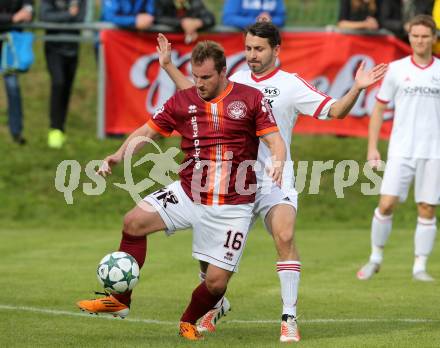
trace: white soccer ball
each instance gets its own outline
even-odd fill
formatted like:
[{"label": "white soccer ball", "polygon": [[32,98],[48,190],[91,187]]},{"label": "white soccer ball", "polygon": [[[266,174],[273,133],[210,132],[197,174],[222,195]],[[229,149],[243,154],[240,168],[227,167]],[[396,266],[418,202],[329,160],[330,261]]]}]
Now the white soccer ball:
[{"label": "white soccer ball", "polygon": [[112,252],[114,253],[107,254],[100,262],[97,269],[97,276],[98,280],[105,290],[111,293],[123,293],[133,289],[138,282],[140,273],[139,270],[139,266],[135,259],[130,255],[124,252]]}]

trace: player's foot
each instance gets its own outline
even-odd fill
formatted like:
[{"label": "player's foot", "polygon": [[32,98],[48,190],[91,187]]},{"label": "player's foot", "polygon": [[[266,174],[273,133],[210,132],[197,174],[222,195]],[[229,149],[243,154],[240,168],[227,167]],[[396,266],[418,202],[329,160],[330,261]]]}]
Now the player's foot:
[{"label": "player's foot", "polygon": [[282,317],[281,327],[280,342],[286,343],[291,342],[299,342],[301,337],[300,338],[300,333],[298,328],[296,319],[294,316],[285,314]]},{"label": "player's foot", "polygon": [[413,274],[413,279],[417,281],[430,282],[434,281],[435,279],[429,275],[426,271],[420,271]]},{"label": "player's foot", "polygon": [[230,304],[227,298],[223,296],[223,300],[221,305],[219,308],[215,308],[211,310],[207,313],[201,318],[197,328],[199,332],[206,332],[204,331],[213,332],[216,330],[216,325],[219,320],[224,316],[226,316],[226,312],[230,311]]},{"label": "player's foot", "polygon": [[126,305],[118,301],[116,298],[109,294],[105,293],[101,293],[95,292],[98,294],[106,295],[105,297],[97,299],[77,301],[77,305],[81,311],[87,312],[91,314],[109,314],[124,319],[129,313],[130,308]]},{"label": "player's foot", "polygon": [[363,266],[357,273],[357,278],[360,280],[367,280],[371,278],[374,274],[379,272],[380,268],[380,264],[375,263],[371,262],[369,262]]},{"label": "player's foot", "polygon": [[194,341],[197,340],[201,340],[203,339],[203,335],[198,331],[196,326],[190,323],[186,322],[180,322],[179,329],[179,335],[188,340]]},{"label": "player's foot", "polygon": [[65,142],[65,136],[63,132],[61,130],[57,129],[51,129],[48,134],[48,145],[50,148],[57,149],[61,149]]}]

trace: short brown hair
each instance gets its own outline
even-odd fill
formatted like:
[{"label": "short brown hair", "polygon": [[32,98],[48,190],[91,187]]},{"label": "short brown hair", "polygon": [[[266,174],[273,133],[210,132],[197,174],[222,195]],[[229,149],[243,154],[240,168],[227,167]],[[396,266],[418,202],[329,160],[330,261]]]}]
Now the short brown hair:
[{"label": "short brown hair", "polygon": [[408,24],[409,26],[409,31],[411,31],[411,28],[416,25],[422,25],[431,29],[433,35],[436,35],[437,30],[436,28],[436,24],[433,19],[432,17],[433,16],[421,14],[423,15],[418,15],[414,17],[410,20]]},{"label": "short brown hair", "polygon": [[213,59],[216,71],[219,73],[226,67],[226,59],[223,47],[219,44],[213,41],[207,40],[206,41],[202,41],[197,44],[192,51],[191,59],[191,63],[198,65],[204,63],[208,59]]},{"label": "short brown hair", "polygon": [[248,34],[262,38],[264,38],[268,40],[269,45],[273,48],[277,46],[281,45],[281,38],[279,30],[274,24],[270,22],[261,21],[253,24],[246,28],[244,32],[245,36]]}]

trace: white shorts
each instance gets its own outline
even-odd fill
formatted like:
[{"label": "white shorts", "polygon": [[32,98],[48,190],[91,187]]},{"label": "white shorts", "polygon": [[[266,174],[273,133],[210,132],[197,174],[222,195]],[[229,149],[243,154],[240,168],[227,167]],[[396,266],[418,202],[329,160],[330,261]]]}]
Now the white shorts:
[{"label": "white shorts", "polygon": [[440,159],[415,159],[409,158],[391,157],[387,161],[382,183],[380,193],[384,195],[398,196],[400,202],[404,202],[407,198],[410,186],[415,176],[415,203],[425,203],[437,206],[440,202]]},{"label": "white shorts", "polygon": [[284,204],[292,206],[296,212],[297,208],[298,193],[294,188],[289,189],[285,189],[281,188],[274,183],[270,188],[263,188],[259,187],[256,193],[256,198],[253,213],[253,224],[260,215],[266,226],[267,232],[272,233],[266,224],[266,217],[270,210],[275,206],[280,204]]},{"label": "white shorts", "polygon": [[193,231],[192,256],[198,260],[207,262],[228,271],[237,272],[240,259],[246,243],[252,216],[253,203],[234,205],[215,205],[211,206],[196,204],[189,198],[182,188],[179,180],[145,197],[144,201],[148,202],[157,210],[167,227],[165,232],[169,235],[177,231],[192,227]]}]

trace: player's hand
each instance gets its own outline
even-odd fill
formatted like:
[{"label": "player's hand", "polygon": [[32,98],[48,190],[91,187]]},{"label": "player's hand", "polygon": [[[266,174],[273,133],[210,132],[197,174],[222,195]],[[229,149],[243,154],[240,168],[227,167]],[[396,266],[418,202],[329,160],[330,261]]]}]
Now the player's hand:
[{"label": "player's hand", "polygon": [[269,168],[268,169],[268,176],[271,177],[273,182],[277,184],[277,186],[281,187],[282,182],[283,166],[275,165],[274,165]]},{"label": "player's hand", "polygon": [[203,22],[200,19],[196,18],[192,18],[186,17],[181,20],[181,25],[183,32],[184,30],[185,38],[185,43],[188,44],[196,40],[198,36],[197,30],[201,28],[203,26]]},{"label": "player's hand", "polygon": [[12,22],[15,23],[26,22],[30,22],[32,19],[32,12],[25,8],[22,8],[22,9],[15,13],[12,18]]},{"label": "player's hand", "polygon": [[102,165],[101,165],[96,173],[98,175],[105,177],[112,174],[112,172],[111,168],[117,164],[122,161],[122,156],[117,153],[111,155],[106,157],[103,161]]},{"label": "player's hand", "polygon": [[152,26],[154,21],[154,17],[151,15],[147,13],[141,13],[136,16],[135,25],[136,29],[144,30],[147,29]]},{"label": "player's hand", "polygon": [[376,18],[369,16],[365,19],[366,29],[373,30],[378,30],[379,28],[379,24]]},{"label": "player's hand", "polygon": [[362,62],[356,72],[355,79],[355,85],[360,89],[364,89],[374,84],[382,79],[387,71],[388,65],[383,63],[379,64],[375,66],[369,71],[365,71],[365,61]]},{"label": "player's hand", "polygon": [[69,13],[72,17],[76,17],[79,13],[79,7],[77,3],[72,3],[69,8]]},{"label": "player's hand", "polygon": [[377,148],[373,149],[369,149],[368,151],[367,158],[368,163],[371,168],[379,168],[379,167],[381,163],[381,157],[380,153]]},{"label": "player's hand", "polygon": [[260,13],[256,19],[256,22],[271,22],[272,20],[272,19],[271,15],[267,12],[262,12],[261,15]]},{"label": "player's hand", "polygon": [[157,44],[156,49],[159,55],[159,63],[162,68],[166,66],[171,63],[171,43],[169,43],[168,39],[161,33],[159,33],[157,37]]}]

